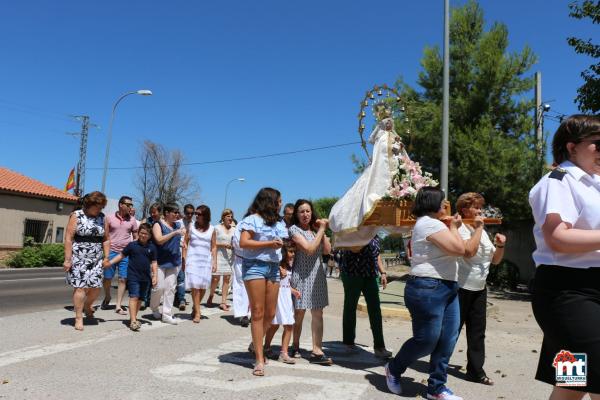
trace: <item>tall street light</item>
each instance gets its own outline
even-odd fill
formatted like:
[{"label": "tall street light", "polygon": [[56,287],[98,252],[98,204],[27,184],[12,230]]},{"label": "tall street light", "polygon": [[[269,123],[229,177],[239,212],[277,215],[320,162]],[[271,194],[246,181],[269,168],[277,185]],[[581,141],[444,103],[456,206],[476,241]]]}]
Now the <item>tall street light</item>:
[{"label": "tall street light", "polygon": [[239,178],[235,178],[231,180],[227,183],[225,193],[224,208],[225,210],[227,208],[226,203],[227,205],[227,201],[229,186],[231,183],[236,181],[243,182],[245,181],[245,178],[241,177]]},{"label": "tall street light", "polygon": [[104,167],[103,172],[101,192],[105,193],[106,185],[106,181],[108,166],[110,148],[112,136],[112,128],[114,120],[115,114],[116,109],[119,103],[127,96],[135,94],[145,96],[150,96],[153,94],[151,90],[144,89],[140,90],[134,91],[123,94],[121,97],[120,96],[113,106],[111,118],[109,126],[107,144],[105,154]]},{"label": "tall street light", "polygon": [[442,122],[442,152],[441,161],[440,180],[441,188],[444,192],[447,199],[448,196],[448,170],[449,148],[449,63],[449,25],[450,15],[449,0],[444,0],[444,41],[443,64],[443,99]]}]

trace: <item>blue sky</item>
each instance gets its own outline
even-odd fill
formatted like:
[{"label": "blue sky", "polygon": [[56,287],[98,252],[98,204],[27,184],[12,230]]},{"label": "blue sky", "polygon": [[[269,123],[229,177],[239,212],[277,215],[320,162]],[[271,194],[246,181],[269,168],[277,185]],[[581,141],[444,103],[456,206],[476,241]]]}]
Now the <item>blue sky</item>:
[{"label": "blue sky", "polygon": [[[79,140],[64,133],[78,131],[80,126],[68,116],[86,114],[101,128],[90,131],[85,191],[100,188],[107,132],[112,104],[124,92],[140,89],[152,89],[152,97],[130,96],[120,104],[113,130],[110,167],[139,166],[139,147],[145,138],[183,151],[188,162],[200,162],[288,151],[357,141],[356,116],[363,93],[376,83],[392,83],[401,76],[409,84],[415,83],[424,46],[442,44],[443,1],[414,2],[383,0],[369,5],[356,1],[240,1],[204,2],[181,1],[22,1],[6,3],[0,16],[0,47],[3,51],[0,79],[0,133],[2,154],[0,165],[62,188],[70,169],[77,163]],[[249,161],[193,166],[188,168],[200,187],[200,196],[195,202],[208,204],[218,216],[223,206],[225,185],[231,178],[244,177],[247,182],[231,184],[228,205],[241,215],[260,186],[274,186],[282,191],[285,202],[304,197],[341,196],[355,180],[349,155],[362,151],[355,146]],[[543,96],[558,112],[569,114],[577,111],[573,100],[582,82],[579,73],[591,63],[590,59],[575,54],[565,41],[568,35],[598,38],[597,26],[568,18],[568,1],[501,1],[481,0],[488,25],[495,21],[505,22],[509,29],[511,50],[517,51],[529,44],[540,60],[533,70],[543,72]],[[106,184],[109,197],[135,193],[133,170],[110,170]],[[556,122],[546,121],[546,130],[555,131]],[[451,1],[458,6],[465,1]]]}]

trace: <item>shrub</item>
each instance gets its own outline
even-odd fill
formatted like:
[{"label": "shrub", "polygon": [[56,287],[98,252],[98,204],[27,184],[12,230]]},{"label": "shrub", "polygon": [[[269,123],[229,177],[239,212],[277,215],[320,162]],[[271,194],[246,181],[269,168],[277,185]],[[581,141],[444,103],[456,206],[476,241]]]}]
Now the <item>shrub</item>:
[{"label": "shrub", "polygon": [[487,279],[487,283],[495,287],[500,289],[504,288],[508,288],[513,290],[517,288],[517,284],[519,283],[520,275],[518,265],[508,260],[503,260],[499,265],[490,267],[490,271]]},{"label": "shrub", "polygon": [[45,266],[58,266],[62,264],[64,259],[64,246],[61,244],[42,244],[44,245],[33,246],[24,248],[19,252],[10,257],[7,262],[7,265],[11,267],[22,268],[33,268]]}]

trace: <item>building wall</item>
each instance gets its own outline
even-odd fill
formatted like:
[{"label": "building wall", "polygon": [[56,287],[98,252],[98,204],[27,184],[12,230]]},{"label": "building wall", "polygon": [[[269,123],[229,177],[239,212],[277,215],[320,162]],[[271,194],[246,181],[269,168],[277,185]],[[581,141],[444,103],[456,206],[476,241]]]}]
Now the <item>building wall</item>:
[{"label": "building wall", "polygon": [[[49,221],[44,241],[48,243],[52,243],[56,241],[56,227],[63,228],[65,232],[69,216],[74,207],[74,203],[63,202],[56,200],[42,199],[20,196],[0,192],[0,249],[17,249],[22,247],[24,238],[25,222],[26,219]],[[60,202],[62,205],[62,210],[58,210]]]}]

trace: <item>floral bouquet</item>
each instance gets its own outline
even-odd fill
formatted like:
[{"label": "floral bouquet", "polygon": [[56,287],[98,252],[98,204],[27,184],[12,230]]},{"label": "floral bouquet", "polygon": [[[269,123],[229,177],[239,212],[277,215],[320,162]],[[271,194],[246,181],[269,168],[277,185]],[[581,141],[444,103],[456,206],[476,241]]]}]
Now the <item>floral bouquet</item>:
[{"label": "floral bouquet", "polygon": [[499,208],[491,206],[492,205],[486,205],[483,209],[481,214],[484,218],[493,219],[502,219],[503,217],[501,210]]},{"label": "floral bouquet", "polygon": [[423,173],[420,164],[411,160],[406,154],[398,156],[398,168],[397,172],[392,179],[391,185],[384,196],[382,200],[414,200],[416,194],[419,189],[425,186],[438,186],[439,182],[433,179],[431,173],[427,172]]}]

